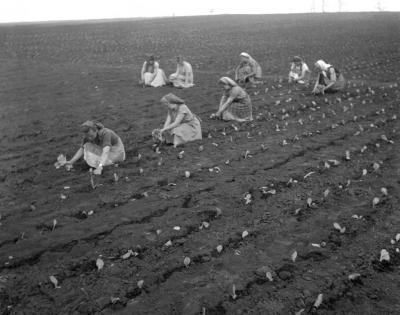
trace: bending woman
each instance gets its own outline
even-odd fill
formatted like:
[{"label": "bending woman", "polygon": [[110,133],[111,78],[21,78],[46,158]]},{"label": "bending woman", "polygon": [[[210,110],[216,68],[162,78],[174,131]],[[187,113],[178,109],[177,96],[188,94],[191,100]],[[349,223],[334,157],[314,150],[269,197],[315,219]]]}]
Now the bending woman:
[{"label": "bending woman", "polygon": [[253,120],[252,113],[252,105],[251,100],[249,96],[236,82],[231,79],[227,77],[222,77],[219,81],[223,88],[223,94],[220,101],[219,108],[215,115],[212,115],[225,120],[235,120],[240,122]]},{"label": "bending woman", "polygon": [[143,64],[141,72],[141,78],[140,83],[146,85],[146,86],[159,87],[167,84],[167,79],[163,70],[159,68],[159,63],[155,61],[155,57],[151,54],[149,57]]},{"label": "bending woman", "polygon": [[91,121],[87,121],[81,125],[81,130],[84,135],[81,146],[71,160],[67,161],[67,164],[71,166],[83,156],[84,159],[89,166],[95,168],[94,174],[99,175],[101,174],[104,166],[110,165],[125,160],[125,153],[124,146],[119,136],[113,131],[105,127],[99,122],[95,123]]},{"label": "bending woman", "polygon": [[160,132],[161,134],[168,131],[174,136],[173,143],[174,147],[192,141],[197,140],[201,140],[202,138],[201,124],[199,118],[189,110],[189,108],[185,105],[183,100],[171,93],[169,93],[162,98],[160,102],[168,107],[168,111],[166,120],[163,127]]},{"label": "bending woman", "polygon": [[242,52],[240,55],[241,61],[235,71],[235,81],[239,83],[243,83],[250,82],[254,83],[256,80],[260,80],[262,77],[262,70],[260,66],[257,61],[252,58],[248,53]]},{"label": "bending woman", "polygon": [[331,65],[326,63],[322,60],[318,60],[315,64],[315,66],[319,71],[318,77],[315,83],[314,89],[313,89],[312,93],[315,94],[333,93],[339,91],[343,89],[345,85],[345,80],[342,74],[335,68]]},{"label": "bending woman", "polygon": [[288,82],[290,83],[295,82],[293,83],[304,84],[308,84],[309,81],[310,71],[307,65],[302,59],[301,57],[297,56],[295,56],[292,61],[291,68],[289,73],[289,77]]},{"label": "bending woman", "polygon": [[175,73],[174,73],[169,76],[169,80],[175,87],[180,88],[188,88],[193,86],[193,75],[192,66],[188,62],[184,60],[182,56],[178,56],[177,59],[177,68]]}]

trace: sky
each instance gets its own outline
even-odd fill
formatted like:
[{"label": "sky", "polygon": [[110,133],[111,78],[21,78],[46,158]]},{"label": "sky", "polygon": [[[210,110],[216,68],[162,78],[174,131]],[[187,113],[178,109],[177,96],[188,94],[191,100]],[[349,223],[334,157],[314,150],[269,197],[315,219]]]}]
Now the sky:
[{"label": "sky", "polygon": [[321,12],[323,1],[326,12],[339,12],[339,3],[342,2],[341,11],[379,11],[378,7],[386,11],[400,11],[400,0],[272,0],[249,0],[243,1],[229,0],[114,0],[0,0],[0,23],[42,21],[98,19],[113,18],[146,17],[196,15],[221,14],[256,14]]}]

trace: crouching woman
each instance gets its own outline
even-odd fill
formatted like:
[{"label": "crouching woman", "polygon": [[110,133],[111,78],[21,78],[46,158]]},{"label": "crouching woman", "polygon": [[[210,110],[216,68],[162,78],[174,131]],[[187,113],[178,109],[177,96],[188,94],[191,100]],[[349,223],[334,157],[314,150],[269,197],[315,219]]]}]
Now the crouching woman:
[{"label": "crouching woman", "polygon": [[218,83],[222,85],[223,93],[220,102],[218,111],[214,114],[211,115],[211,118],[219,118],[226,121],[235,120],[239,122],[249,121],[253,121],[252,110],[252,103],[250,98],[246,91],[240,87],[237,83],[228,77],[222,77]]},{"label": "crouching woman", "polygon": [[87,121],[81,125],[81,130],[84,136],[81,146],[71,160],[67,161],[67,165],[71,166],[83,156],[84,159],[89,166],[95,169],[93,174],[101,175],[104,166],[111,165],[115,163],[125,161],[125,151],[124,146],[119,136],[112,130],[104,127],[100,122]]},{"label": "crouching woman", "polygon": [[343,90],[346,82],[343,76],[338,69],[327,63],[322,60],[318,60],[315,64],[316,69],[319,71],[318,76],[313,89],[312,93],[316,95],[321,94],[330,93],[334,93]]},{"label": "crouching woman", "polygon": [[174,148],[182,144],[196,140],[202,140],[202,135],[200,119],[194,114],[190,110],[185,104],[184,100],[183,100],[171,93],[169,93],[162,98],[160,102],[168,107],[167,117],[163,127],[160,131],[161,136],[164,132],[169,132],[173,137],[173,142]]}]

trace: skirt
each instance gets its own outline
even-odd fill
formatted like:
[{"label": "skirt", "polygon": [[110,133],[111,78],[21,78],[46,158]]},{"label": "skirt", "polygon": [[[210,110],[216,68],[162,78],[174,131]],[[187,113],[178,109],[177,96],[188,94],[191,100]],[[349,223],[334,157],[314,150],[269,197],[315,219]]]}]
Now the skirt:
[{"label": "skirt", "polygon": [[174,146],[175,146],[196,140],[201,140],[202,138],[201,124],[199,119],[195,116],[191,121],[183,123],[173,129],[170,133],[174,135],[174,141],[173,139]]},{"label": "skirt", "polygon": [[222,119],[227,121],[231,120],[235,120],[241,122],[247,121],[251,121],[253,120],[252,111],[252,104],[250,99],[248,96],[248,99],[244,102],[232,102],[228,107],[222,114]]},{"label": "skirt", "polygon": [[296,83],[301,84],[308,84],[309,82],[310,76],[306,74],[304,78],[300,80],[298,80],[299,76],[297,73],[291,71],[289,74],[289,82],[296,80],[297,80]]},{"label": "skirt", "polygon": [[166,77],[164,72],[162,69],[158,69],[157,72],[157,73],[153,81],[151,81],[151,79],[153,76],[153,74],[149,72],[144,73],[144,81],[145,85],[156,87],[158,87],[166,85]]},{"label": "skirt", "polygon": [[[345,86],[346,82],[343,75],[341,74],[339,74],[339,76],[333,86],[332,86],[324,91],[326,93],[333,93],[342,90]],[[328,85],[330,81],[325,77],[321,74],[319,78],[319,84],[322,85],[326,86]]]},{"label": "skirt", "polygon": [[[96,169],[100,163],[103,148],[95,144],[91,143],[85,143],[83,149],[84,147],[84,159],[88,165]],[[115,163],[124,161],[126,156],[124,146],[120,138],[116,146],[111,146],[109,153],[108,158],[104,164],[104,166],[111,165]]]},{"label": "skirt", "polygon": [[193,86],[195,84],[191,83],[186,83],[186,77],[183,75],[172,74],[169,76],[169,80],[175,87],[180,88],[188,88]]}]

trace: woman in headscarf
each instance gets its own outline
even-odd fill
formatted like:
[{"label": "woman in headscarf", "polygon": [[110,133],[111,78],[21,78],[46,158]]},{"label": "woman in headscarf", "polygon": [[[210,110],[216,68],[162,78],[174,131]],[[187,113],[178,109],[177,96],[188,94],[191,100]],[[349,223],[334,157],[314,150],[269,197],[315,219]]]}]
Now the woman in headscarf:
[{"label": "woman in headscarf", "polygon": [[84,159],[89,166],[95,168],[94,174],[99,175],[101,174],[104,166],[110,165],[125,160],[125,151],[124,146],[119,136],[112,130],[104,127],[100,122],[87,121],[81,125],[81,130],[83,134],[83,138],[81,146],[71,160],[67,161],[67,165],[71,166],[83,156]]},{"label": "woman in headscarf", "polygon": [[145,85],[146,86],[159,87],[167,84],[167,79],[163,70],[159,68],[159,64],[155,59],[154,55],[150,55],[146,61],[143,64],[141,72],[141,78],[140,83]]},{"label": "woman in headscarf", "polygon": [[169,80],[175,87],[180,88],[188,88],[193,86],[193,75],[192,66],[179,55],[176,59],[177,61],[177,67],[176,72],[172,74],[169,76]]},{"label": "woman in headscarf", "polygon": [[196,140],[201,140],[202,138],[201,124],[199,118],[189,110],[184,101],[180,98],[171,93],[170,93],[161,98],[161,103],[168,107],[167,117],[163,127],[160,131],[160,135],[167,131],[174,137],[173,142],[174,147],[178,146],[185,143]]},{"label": "woman in headscarf", "polygon": [[222,77],[219,81],[223,88],[223,94],[221,98],[218,111],[211,117],[223,118],[221,119],[226,120],[235,120],[240,122],[253,120],[252,113],[252,105],[251,100],[249,96],[245,90],[240,87],[237,83],[228,77]]},{"label": "woman in headscarf", "polygon": [[288,82],[290,83],[295,82],[293,83],[304,84],[308,84],[309,81],[310,71],[307,65],[300,56],[296,56],[292,58],[291,68],[289,73],[289,77]]},{"label": "woman in headscarf", "polygon": [[319,60],[315,63],[315,67],[318,69],[319,73],[312,93],[315,94],[333,93],[343,89],[345,85],[345,80],[343,76],[339,71],[339,70],[335,68],[331,65],[322,60]]},{"label": "woman in headscarf", "polygon": [[235,71],[235,81],[241,84],[244,83],[248,82],[255,83],[256,80],[260,80],[262,77],[262,71],[260,66],[257,61],[252,58],[248,53],[244,52],[243,51],[240,55],[241,62],[238,66]]}]

